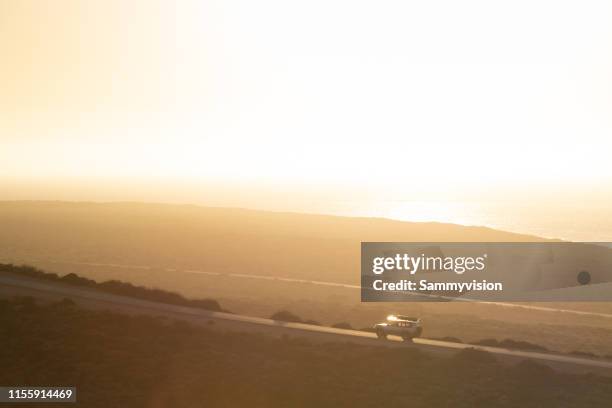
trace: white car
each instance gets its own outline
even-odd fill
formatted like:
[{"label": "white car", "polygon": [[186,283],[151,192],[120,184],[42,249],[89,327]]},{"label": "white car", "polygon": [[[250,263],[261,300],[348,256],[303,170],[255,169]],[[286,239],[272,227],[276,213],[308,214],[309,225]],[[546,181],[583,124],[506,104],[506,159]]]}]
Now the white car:
[{"label": "white car", "polygon": [[401,315],[391,315],[387,317],[386,322],[376,324],[374,328],[378,337],[382,339],[386,339],[387,335],[394,335],[402,337],[406,341],[411,341],[412,339],[421,335],[422,329],[420,319]]}]

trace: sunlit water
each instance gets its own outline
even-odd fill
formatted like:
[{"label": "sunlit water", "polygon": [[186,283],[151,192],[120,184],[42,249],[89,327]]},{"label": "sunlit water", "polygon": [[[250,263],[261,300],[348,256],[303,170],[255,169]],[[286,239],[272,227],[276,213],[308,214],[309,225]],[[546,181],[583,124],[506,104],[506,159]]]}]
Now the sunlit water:
[{"label": "sunlit water", "polygon": [[380,217],[406,221],[450,223],[473,226],[484,226],[507,231],[528,234],[550,238],[557,238],[574,241],[595,242],[612,242],[612,208],[602,207],[587,208],[575,206],[537,207],[524,204],[511,204],[468,202],[404,201],[380,201],[378,202],[336,202],[331,205],[333,214],[342,215]]}]

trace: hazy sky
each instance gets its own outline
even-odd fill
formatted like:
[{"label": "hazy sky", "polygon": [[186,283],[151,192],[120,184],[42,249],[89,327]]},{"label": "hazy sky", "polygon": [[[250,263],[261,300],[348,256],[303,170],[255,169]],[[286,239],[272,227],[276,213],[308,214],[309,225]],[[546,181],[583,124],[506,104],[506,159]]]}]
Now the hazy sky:
[{"label": "hazy sky", "polygon": [[[394,197],[410,198],[419,193],[448,197],[464,191],[511,191],[521,186],[546,185],[558,189],[578,187],[609,191],[612,183],[612,1],[337,1],[117,1],[0,1],[0,178],[5,186],[4,198],[52,198],[133,199],[136,183],[166,199],[169,193],[158,189],[162,184],[182,191],[181,199],[203,198],[198,188],[245,185],[283,191],[326,191],[342,197],[345,192],[375,190]],[[65,185],[78,183],[78,194]]]}]

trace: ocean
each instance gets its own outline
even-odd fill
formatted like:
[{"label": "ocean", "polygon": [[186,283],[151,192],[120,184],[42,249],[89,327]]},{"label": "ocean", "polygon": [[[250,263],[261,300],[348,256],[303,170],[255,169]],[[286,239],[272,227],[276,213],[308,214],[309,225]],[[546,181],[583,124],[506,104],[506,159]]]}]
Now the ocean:
[{"label": "ocean", "polygon": [[396,201],[352,202],[344,201],[342,202],[327,203],[331,209],[328,213],[338,215],[380,217],[406,221],[450,223],[471,226],[484,226],[500,230],[579,242],[612,242],[612,206],[598,205],[568,205],[562,204],[546,206],[512,203],[489,202],[427,201]]}]

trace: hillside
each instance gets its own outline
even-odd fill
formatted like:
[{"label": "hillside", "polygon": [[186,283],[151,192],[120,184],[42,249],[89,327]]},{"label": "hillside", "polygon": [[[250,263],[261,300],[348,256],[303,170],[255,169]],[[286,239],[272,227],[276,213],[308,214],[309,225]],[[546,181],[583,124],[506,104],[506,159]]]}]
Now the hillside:
[{"label": "hillside", "polygon": [[120,203],[0,202],[0,260],[46,260],[152,266],[164,268],[196,269],[210,272],[255,274],[352,283],[359,282],[360,241],[440,241],[534,241],[538,238],[483,228],[434,223],[414,223],[372,218],[357,218],[257,211],[240,209],[212,208],[184,205]]},{"label": "hillside", "polygon": [[38,269],[28,266],[17,266],[10,264],[4,264],[0,263],[0,274],[5,274],[34,281],[61,283],[82,288],[92,289],[98,291],[118,295],[127,296],[139,299],[182,306],[194,307],[206,310],[215,311],[223,311],[217,301],[212,299],[187,299],[179,294],[156,288],[148,288],[134,285],[130,283],[116,280],[112,280],[99,283],[94,280],[85,278],[72,273],[61,276],[54,273],[48,273]]},{"label": "hillside", "polygon": [[415,350],[376,348],[347,344],[312,344],[302,339],[277,339],[246,333],[233,334],[195,328],[183,323],[145,317],[133,317],[112,313],[81,310],[68,300],[42,307],[26,297],[12,301],[0,300],[0,358],[4,363],[0,375],[2,385],[47,384],[77,386],[78,407],[190,407],[213,406],[274,407],[373,407],[383,405],[390,407],[410,406],[415,408],[436,406],[469,407],[607,407],[612,396],[612,379],[592,375],[582,376],[563,375],[529,361],[513,367],[498,364],[489,354],[467,350],[452,358],[432,358]]},{"label": "hillside", "polygon": [[[458,337],[469,342],[490,338],[501,340],[509,338],[542,345],[550,349],[565,352],[581,351],[602,355],[612,355],[612,319],[599,317],[461,303],[423,304],[361,303],[358,289],[270,279],[264,277],[288,277],[354,284],[359,284],[359,253],[361,240],[397,241],[434,240],[533,241],[537,238],[481,228],[431,223],[411,223],[380,219],[338,217],[175,205],[120,203],[109,204],[52,202],[0,202],[0,262],[32,265],[63,276],[71,273],[100,282],[112,280],[175,292],[190,299],[216,299],[227,309],[239,314],[266,317],[286,308],[307,320],[315,320],[327,325],[348,321],[354,327],[368,327],[390,313],[417,315],[425,320],[427,337]],[[612,314],[612,305],[605,303],[550,305],[563,309],[576,309]]]}]

